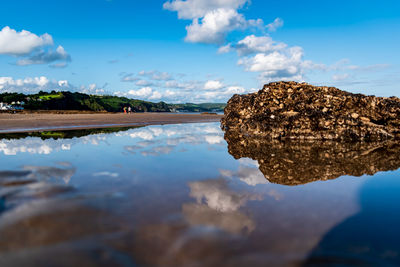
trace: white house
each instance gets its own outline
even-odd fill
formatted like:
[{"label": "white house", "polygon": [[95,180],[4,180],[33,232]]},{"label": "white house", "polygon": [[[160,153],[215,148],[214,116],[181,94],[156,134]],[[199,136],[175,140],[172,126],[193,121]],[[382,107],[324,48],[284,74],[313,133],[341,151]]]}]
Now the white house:
[{"label": "white house", "polygon": [[8,110],[12,107],[6,103],[1,102],[0,105],[0,110]]}]

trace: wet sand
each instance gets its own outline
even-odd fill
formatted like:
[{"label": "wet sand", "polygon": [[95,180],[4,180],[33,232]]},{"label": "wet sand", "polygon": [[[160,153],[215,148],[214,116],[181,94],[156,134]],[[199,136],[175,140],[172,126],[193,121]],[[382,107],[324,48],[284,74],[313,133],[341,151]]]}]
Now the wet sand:
[{"label": "wet sand", "polygon": [[82,114],[47,114],[39,113],[25,114],[0,114],[0,133],[27,132],[51,130],[87,129],[94,128],[120,127],[154,125],[184,123],[207,122],[218,122],[222,117],[222,115],[204,114],[148,113],[134,113],[130,114],[116,113]]}]

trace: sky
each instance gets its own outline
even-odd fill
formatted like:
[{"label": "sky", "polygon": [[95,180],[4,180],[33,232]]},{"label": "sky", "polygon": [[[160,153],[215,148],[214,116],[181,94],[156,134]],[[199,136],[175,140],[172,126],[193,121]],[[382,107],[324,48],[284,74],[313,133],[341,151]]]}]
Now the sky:
[{"label": "sky", "polygon": [[30,93],[55,90],[114,95],[157,102],[179,103],[226,102],[233,94],[254,92],[262,88],[264,84],[275,81],[292,81],[306,82],[314,85],[333,86],[352,92],[382,96],[400,96],[400,0],[302,0],[142,0],[3,0],[0,21],[0,92],[17,92]]}]

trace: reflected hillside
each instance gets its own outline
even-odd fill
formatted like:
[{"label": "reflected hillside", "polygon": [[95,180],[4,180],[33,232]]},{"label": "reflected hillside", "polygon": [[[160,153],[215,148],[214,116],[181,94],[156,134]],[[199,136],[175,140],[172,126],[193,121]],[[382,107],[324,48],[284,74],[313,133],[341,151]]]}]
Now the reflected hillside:
[{"label": "reflected hillside", "polygon": [[393,141],[362,143],[363,142],[351,143],[344,143],[328,141],[285,141],[261,139],[257,139],[243,136],[231,132],[227,132],[224,137],[228,144],[228,152],[236,159],[247,157],[258,161],[260,170],[270,182],[285,185],[298,185],[321,180],[334,179],[344,175],[358,176],[367,175],[372,175],[380,171],[386,171],[395,170],[400,167],[400,143]]},{"label": "reflected hillside", "polygon": [[43,140],[52,139],[56,140],[59,139],[69,139],[97,134],[103,134],[120,132],[142,127],[143,126],[137,126],[133,127],[118,127],[106,128],[84,129],[73,130],[61,131],[46,131],[34,132],[12,133],[8,133],[0,134],[0,140],[7,139],[5,140],[19,139],[23,139],[29,137],[38,137]]}]

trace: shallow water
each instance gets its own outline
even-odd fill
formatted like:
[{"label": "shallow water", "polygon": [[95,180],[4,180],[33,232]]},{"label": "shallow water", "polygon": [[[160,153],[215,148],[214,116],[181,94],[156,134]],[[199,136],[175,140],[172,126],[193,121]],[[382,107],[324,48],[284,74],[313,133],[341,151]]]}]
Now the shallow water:
[{"label": "shallow water", "polygon": [[226,141],[218,123],[154,126],[129,129],[88,130],[57,133],[2,135],[0,142],[0,266],[312,266],[322,264],[336,266],[400,265],[400,232],[397,227],[400,222],[400,164],[399,150],[396,144],[347,145],[343,146],[333,143],[314,144],[306,143],[267,143],[251,141],[245,145],[228,136]]}]

